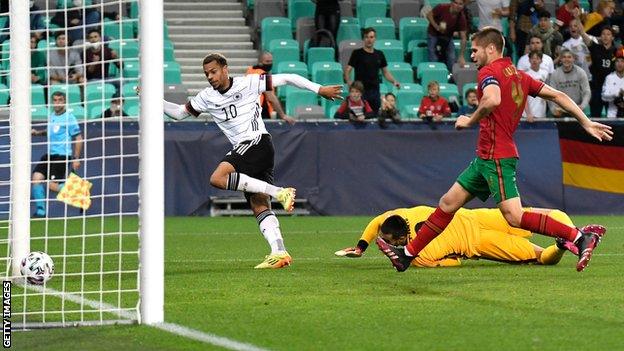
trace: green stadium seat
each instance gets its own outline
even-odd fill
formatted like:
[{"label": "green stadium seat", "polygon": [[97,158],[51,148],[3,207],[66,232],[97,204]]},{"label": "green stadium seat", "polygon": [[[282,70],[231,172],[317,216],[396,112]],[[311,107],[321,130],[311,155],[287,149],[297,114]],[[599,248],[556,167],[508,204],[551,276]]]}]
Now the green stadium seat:
[{"label": "green stadium seat", "polygon": [[285,105],[286,113],[289,115],[294,115],[295,110],[298,106],[307,105],[318,105],[318,97],[316,93],[310,91],[297,88],[295,88],[288,91],[288,95],[286,96]]},{"label": "green stadium seat", "polygon": [[267,17],[262,20],[261,27],[261,41],[262,47],[265,51],[269,48],[269,44],[272,40],[279,39],[293,39],[291,22],[288,18],[280,17]]},{"label": "green stadium seat", "polygon": [[31,87],[31,104],[34,105],[45,105],[46,103],[45,95],[43,86],[39,84],[32,84]]},{"label": "green stadium seat", "polygon": [[374,46],[374,48],[383,52],[387,62],[404,62],[404,53],[402,45],[400,41],[396,40],[383,40],[377,39]]},{"label": "green stadium seat", "polygon": [[459,105],[460,100],[459,95],[459,91],[457,85],[449,83],[440,83],[440,96],[444,97],[448,102],[454,101],[458,103]]},{"label": "green stadium seat", "polygon": [[85,111],[83,107],[79,104],[72,104],[67,106],[67,111],[73,114],[76,118],[76,119],[80,120],[85,118]]},{"label": "green stadium seat", "polygon": [[132,1],[130,4],[130,9],[129,14],[130,18],[134,19],[138,19],[139,10],[139,6],[138,1]]},{"label": "green stadium seat", "polygon": [[406,105],[402,107],[404,108],[400,111],[402,119],[418,119],[419,117],[419,113],[418,115],[420,105]]},{"label": "green stadium seat", "polygon": [[31,119],[34,120],[40,121],[47,120],[49,115],[49,111],[47,106],[31,106]]},{"label": "green stadium seat", "polygon": [[328,61],[335,61],[335,49],[328,47],[314,47],[308,49],[307,54],[307,61],[306,61],[309,66],[314,64],[315,62]]},{"label": "green stadium seat", "polygon": [[80,85],[76,84],[67,84],[69,85],[61,84],[54,84],[49,88],[48,95],[48,100],[51,104],[52,100],[51,96],[53,93],[59,91],[65,93],[67,105],[68,104],[82,103]]},{"label": "green stadium seat", "polygon": [[296,24],[298,19],[304,17],[314,17],[315,13],[316,5],[310,0],[288,0],[288,17],[291,22],[291,30],[294,32],[296,29]]},{"label": "green stadium seat", "polygon": [[109,21],[105,20],[102,27],[102,35],[105,37],[119,39],[134,39],[134,33],[133,22],[125,19],[118,21]]},{"label": "green stadium seat", "polygon": [[168,62],[164,62],[163,66],[164,70],[164,84],[182,84],[181,75],[181,69],[180,64],[174,61],[170,61]]},{"label": "green stadium seat", "polygon": [[337,39],[336,42],[337,44],[344,40],[359,40],[362,38],[361,31],[360,23],[358,18],[352,17],[341,17],[341,20],[337,35]]},{"label": "green stadium seat", "polygon": [[272,53],[273,57],[273,65],[277,66],[281,62],[300,61],[299,46],[298,41],[291,39],[273,39],[269,44],[268,51]]},{"label": "green stadium seat", "polygon": [[428,23],[429,25],[428,19],[417,17],[405,17],[400,20],[399,29],[399,37],[402,43],[405,51],[409,52],[408,45],[411,41],[416,40],[425,40],[426,43]]},{"label": "green stadium seat", "polygon": [[2,52],[1,56],[0,69],[6,70],[10,69],[10,40],[8,39],[2,43],[1,48]]},{"label": "green stadium seat", "polygon": [[111,99],[116,92],[116,89],[114,85],[109,83],[95,82],[90,82],[86,84],[85,91],[85,102],[95,101],[99,101],[103,99]]},{"label": "green stadium seat", "polygon": [[428,50],[426,46],[425,47],[419,46],[415,46],[411,52],[412,60],[411,58],[411,63],[412,67],[417,67],[420,63],[429,61],[428,60]]},{"label": "green stadium seat", "polygon": [[340,105],[341,104],[334,104],[336,105],[331,105],[329,108],[329,110],[326,110],[326,117],[332,119],[333,119],[336,112],[339,109]]},{"label": "green stadium seat", "polygon": [[449,0],[425,0],[425,5],[428,5],[432,7],[433,8],[439,4],[446,4],[450,2]]},{"label": "green stadium seat", "polygon": [[286,62],[280,62],[276,69],[276,73],[290,73],[297,74],[303,77],[308,78],[308,67],[305,63],[301,62],[293,61],[288,61]]},{"label": "green stadium seat", "polygon": [[163,44],[164,44],[164,53],[163,51],[164,57],[163,59],[165,62],[170,61],[175,61],[174,48],[173,43],[169,40],[165,40]]},{"label": "green stadium seat", "polygon": [[409,105],[420,105],[422,99],[424,95],[423,87],[417,84],[401,84],[401,88],[395,91],[396,98],[397,102],[397,107],[402,115],[406,113],[405,107]]},{"label": "green stadium seat", "polygon": [[110,106],[110,100],[103,103],[88,105],[87,108],[88,113],[86,117],[88,119],[97,119],[102,117],[104,111],[108,109]]},{"label": "green stadium seat", "polygon": [[391,18],[383,17],[370,17],[365,20],[364,24],[364,28],[371,27],[375,29],[376,33],[376,40],[390,39],[396,39],[396,31],[394,22]]},{"label": "green stadium seat", "polygon": [[[128,60],[124,60],[123,67],[123,77],[126,78],[138,78],[139,76],[140,71],[139,60],[137,59],[126,59]],[[115,65],[110,65],[113,66]]]},{"label": "green stadium seat", "polygon": [[[414,76],[412,67],[410,64],[403,62],[389,62],[387,68],[388,70],[398,82],[403,83],[414,83]],[[391,85],[390,82],[383,77],[383,82]]]},{"label": "green stadium seat", "polygon": [[321,106],[323,107],[325,115],[328,118],[333,119],[335,112],[340,105],[342,101],[340,100],[329,100],[322,98],[321,99]]},{"label": "green stadium seat", "polygon": [[311,76],[313,81],[319,84],[324,85],[343,84],[343,72],[342,67],[339,63],[335,62],[315,62],[311,67]]},{"label": "green stadium seat", "polygon": [[140,108],[138,104],[130,104],[128,105],[124,104],[124,106],[123,111],[129,116],[127,117],[139,118]]},{"label": "green stadium seat", "polygon": [[109,48],[115,51],[120,59],[135,58],[139,58],[139,45],[138,40],[132,40],[134,39],[127,40],[123,39],[121,40],[114,40],[108,43]]},{"label": "green stadium seat", "polygon": [[9,87],[3,84],[0,84],[0,105],[6,105],[8,104],[9,96],[10,92]]},{"label": "green stadium seat", "polygon": [[121,96],[125,98],[128,97],[134,97],[138,96],[136,89],[139,85],[139,81],[137,79],[136,81],[132,81],[124,83],[122,88],[121,91]]},{"label": "green stadium seat", "polygon": [[366,23],[366,19],[373,17],[386,17],[388,4],[385,0],[358,0],[356,6],[356,10],[357,16],[361,25]]},{"label": "green stadium seat", "polygon": [[448,82],[448,78],[449,72],[445,64],[438,62],[420,62],[417,67],[417,76],[420,80],[422,86],[426,87],[429,81],[434,80],[438,81],[438,83],[444,83]]}]

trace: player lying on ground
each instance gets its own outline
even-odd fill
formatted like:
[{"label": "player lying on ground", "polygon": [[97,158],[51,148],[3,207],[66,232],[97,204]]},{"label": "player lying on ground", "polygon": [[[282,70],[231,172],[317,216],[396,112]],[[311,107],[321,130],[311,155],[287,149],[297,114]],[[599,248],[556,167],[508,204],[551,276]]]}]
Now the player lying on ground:
[{"label": "player lying on ground", "polygon": [[[473,259],[485,259],[509,263],[533,263],[553,266],[559,262],[567,249],[578,255],[578,250],[573,243],[560,238],[556,238],[556,245],[543,248],[530,242],[531,232],[510,226],[498,209],[478,209],[474,210],[460,209],[445,230],[420,252],[419,256],[411,262],[412,266],[423,267],[461,266],[460,258]],[[416,232],[435,209],[427,206],[418,206],[411,208],[400,208],[383,213],[372,220],[367,226],[355,247],[346,248],[335,253],[337,256],[354,257],[361,257],[368,246],[378,236],[393,246],[404,246],[416,236]],[[547,209],[529,209],[532,211],[541,213],[568,225],[573,226],[571,219],[563,211]],[[603,234],[604,228],[597,226],[594,230]]]},{"label": "player lying on ground", "polygon": [[488,26],[473,36],[471,57],[478,67],[478,90],[479,104],[476,111],[469,117],[459,116],[454,126],[459,130],[480,123],[477,147],[477,156],[459,176],[457,180],[441,198],[437,208],[419,229],[416,238],[402,249],[398,249],[377,238],[376,243],[391,261],[399,273],[408,269],[412,260],[437,236],[444,231],[456,212],[465,204],[476,197],[484,201],[491,196],[495,199],[506,221],[512,226],[533,232],[574,242],[579,252],[579,259],[576,266],[577,271],[583,271],[591,259],[594,249],[600,241],[600,235],[591,231],[593,227],[588,227],[588,233],[538,213],[523,210],[516,182],[516,167],[518,160],[518,153],[513,137],[525,107],[528,95],[537,96],[555,103],[574,117],[588,134],[600,141],[610,141],[613,134],[610,126],[591,121],[568,96],[516,69],[508,57],[503,57],[504,38],[500,30]]},{"label": "player lying on ground", "polygon": [[164,106],[165,113],[172,118],[179,120],[205,112],[209,113],[230,142],[233,148],[224,157],[210,177],[210,184],[220,189],[244,192],[247,200],[257,220],[260,230],[271,247],[271,253],[256,268],[280,268],[290,265],[292,259],[285,248],[278,221],[270,206],[270,197],[275,197],[289,213],[294,208],[295,189],[273,186],[274,150],[273,143],[261,117],[261,107],[258,102],[261,94],[275,86],[288,84],[312,91],[325,98],[332,100],[341,98],[342,86],[322,86],[295,74],[258,75],[253,73],[242,77],[230,77],[226,58],[220,54],[210,54],[205,57],[202,64],[205,75],[210,85],[183,106],[165,101]]}]

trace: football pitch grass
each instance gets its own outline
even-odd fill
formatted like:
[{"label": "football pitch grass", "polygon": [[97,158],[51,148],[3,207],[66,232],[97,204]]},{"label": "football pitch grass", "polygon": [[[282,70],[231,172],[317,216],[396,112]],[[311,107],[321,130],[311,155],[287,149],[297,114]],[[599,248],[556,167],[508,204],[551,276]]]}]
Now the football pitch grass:
[{"label": "football pitch grass", "polygon": [[[572,216],[575,224],[598,223],[606,225],[609,230],[585,272],[575,272],[576,258],[568,253],[557,266],[511,265],[485,261],[464,261],[462,266],[454,268],[412,269],[398,274],[373,243],[362,259],[335,258],[333,251],[355,244],[371,217],[280,217],[281,224],[287,246],[294,259],[292,267],[278,270],[253,270],[269,250],[253,218],[167,218],[165,250],[165,321],[214,335],[272,350],[607,350],[624,349],[622,337],[624,330],[624,275],[621,270],[624,262],[624,216]],[[142,325],[125,325],[22,331],[13,333],[12,350],[209,350],[222,348]],[[126,277],[112,276],[111,287],[136,288],[136,275]],[[536,235],[532,240],[543,247],[555,241]],[[137,249],[136,240],[124,239],[124,249]],[[123,261],[122,270],[129,270],[137,263],[130,258]],[[54,297],[47,297],[47,306],[61,305]],[[137,302],[128,296],[121,305],[130,307]],[[120,267],[118,260],[112,259],[111,269]],[[118,295],[113,295],[104,299],[112,303]],[[103,245],[99,240],[85,245]],[[134,227],[132,221],[125,221],[130,227]]]}]

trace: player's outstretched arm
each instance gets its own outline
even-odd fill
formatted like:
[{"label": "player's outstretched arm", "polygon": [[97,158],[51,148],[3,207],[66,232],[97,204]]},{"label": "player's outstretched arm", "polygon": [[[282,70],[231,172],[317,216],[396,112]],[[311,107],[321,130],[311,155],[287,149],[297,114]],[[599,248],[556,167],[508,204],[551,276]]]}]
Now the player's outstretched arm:
[{"label": "player's outstretched arm", "polygon": [[164,113],[171,118],[177,121],[182,120],[192,115],[187,111],[185,105],[181,105],[169,102],[165,100],[164,103]]},{"label": "player's outstretched arm", "polygon": [[538,94],[538,96],[547,100],[554,102],[574,116],[584,129],[589,134],[600,141],[608,141],[612,140],[613,132],[610,126],[591,121],[572,99],[563,93],[545,84]]},{"label": "player's outstretched arm", "polygon": [[291,85],[314,92],[323,97],[330,100],[342,99],[342,85],[322,86],[296,74],[276,74],[272,76],[272,82],[273,86]]}]

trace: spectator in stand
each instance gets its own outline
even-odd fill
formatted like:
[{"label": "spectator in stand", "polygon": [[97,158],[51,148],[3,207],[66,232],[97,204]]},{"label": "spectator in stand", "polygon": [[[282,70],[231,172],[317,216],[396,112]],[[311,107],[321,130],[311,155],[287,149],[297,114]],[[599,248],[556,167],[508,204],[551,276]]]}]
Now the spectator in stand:
[{"label": "spectator in stand", "polygon": [[116,98],[111,101],[111,105],[108,109],[104,111],[103,116],[104,118],[115,117],[121,117],[128,116],[123,110],[123,99],[121,98]]},{"label": "spectator in stand", "polygon": [[[335,43],[337,38],[337,33],[339,28],[341,15],[340,6],[337,0],[312,0],[316,3],[315,16],[315,27],[317,31],[322,29],[327,30],[331,33]],[[309,43],[313,46],[317,46],[319,43]]]},{"label": "spectator in stand", "polygon": [[545,8],[543,0],[511,0],[510,5],[510,13],[509,20],[510,32],[509,32],[511,41],[515,43],[516,54],[519,57],[527,53],[526,49],[526,45],[528,41],[530,30],[538,23],[537,12]]},{"label": "spectator in stand", "polygon": [[45,53],[41,50],[37,50],[38,39],[35,33],[32,33],[30,38],[31,48],[31,84],[46,84],[46,67],[47,65]]},{"label": "spectator in stand", "polygon": [[56,49],[49,50],[48,54],[49,74],[49,78],[50,84],[63,83],[70,83],[72,84],[84,82],[84,73],[80,56],[76,51],[67,49],[66,35],[61,32],[56,34]]},{"label": "spectator in stand", "polygon": [[380,127],[385,128],[387,127],[386,121],[389,119],[394,123],[400,123],[400,114],[396,106],[396,96],[392,93],[387,93],[382,101],[382,107],[379,114],[378,121]]},{"label": "spectator in stand", "polygon": [[608,118],[624,117],[624,48],[620,47],[616,52],[615,57],[615,71],[611,73],[607,76],[602,89],[602,100],[608,103],[607,114]]},{"label": "spectator in stand", "polygon": [[445,62],[450,72],[453,65],[456,61],[455,52],[455,48],[453,42],[453,36],[455,32],[459,32],[460,38],[460,52],[457,61],[461,66],[465,65],[465,52],[467,37],[467,32],[469,28],[464,10],[464,0],[452,0],[452,3],[443,4],[439,4],[427,13],[426,17],[429,22],[427,39],[428,43],[428,55],[429,61],[436,62]]},{"label": "spectator in stand", "polygon": [[458,116],[459,115],[471,116],[476,110],[478,106],[478,101],[477,92],[475,88],[471,88],[466,91],[464,99],[464,105],[461,106],[458,112]]},{"label": "spectator in stand", "polygon": [[611,17],[615,10],[615,4],[613,0],[600,0],[597,7],[596,11],[588,14],[584,22],[584,31],[589,34],[596,37],[601,36],[602,29],[606,26],[611,26]]},{"label": "spectator in stand", "polygon": [[88,34],[88,41],[84,59],[86,66],[86,76],[88,81],[99,80],[105,80],[110,77],[109,74],[109,66],[112,61],[117,67],[121,68],[117,53],[102,42],[102,38],[99,31],[96,29],[91,29]]},{"label": "spectator in stand", "polygon": [[446,99],[439,95],[440,89],[440,84],[434,80],[428,83],[428,96],[423,97],[419,110],[419,116],[420,118],[429,122],[433,121],[437,122],[442,120],[442,118],[451,116],[451,109]]},{"label": "spectator in stand", "polygon": [[564,4],[559,7],[556,13],[557,24],[561,31],[561,33],[565,39],[569,38],[569,26],[571,21],[575,19],[579,19],[582,12],[578,0],[567,0]]},{"label": "spectator in stand", "polygon": [[[273,90],[266,91],[259,97],[259,103],[262,109],[262,119],[271,119],[274,110],[279,117],[291,125],[295,123],[295,119],[287,115],[284,111],[278,99],[275,94],[275,89],[273,86]],[[272,70],[273,62],[273,57],[271,53],[267,51],[262,51],[259,56],[257,65],[248,67],[246,74],[267,74]]]},{"label": "spectator in stand", "polygon": [[581,32],[581,35],[590,52],[591,61],[590,70],[592,79],[590,85],[592,93],[590,103],[591,117],[601,117],[604,109],[605,105],[601,97],[602,88],[606,78],[614,69],[613,64],[616,49],[614,45],[614,34],[613,29],[609,26],[605,26],[602,30],[599,39],[591,37],[584,31]]},{"label": "spectator in stand", "polygon": [[[60,27],[61,29],[68,28],[68,36],[67,40],[69,46],[73,45],[74,40],[83,39],[83,25],[87,26],[86,30],[88,33],[90,25],[99,25],[101,21],[100,14],[96,8],[90,7],[83,8],[83,0],[72,0],[70,6],[70,1],[67,0],[67,10],[57,10],[54,16],[51,20],[52,23]],[[83,20],[83,13],[85,17]]]},{"label": "spectator in stand", "polygon": [[[536,118],[546,118],[546,109],[547,105],[545,100],[539,97],[528,96],[523,117],[525,117],[528,122],[534,122]],[[526,73],[534,79],[545,83],[548,79],[549,74],[546,70],[541,68],[542,58],[543,54],[539,51],[533,51],[529,53],[530,66]]]},{"label": "spectator in stand", "polygon": [[573,19],[569,25],[569,30],[570,38],[563,43],[562,47],[572,52],[574,56],[574,63],[584,70],[589,80],[591,80],[591,76],[589,68],[590,58],[591,60],[590,52],[581,35],[583,30],[583,26],[579,19]]},{"label": "spectator in stand", "polygon": [[[551,87],[563,92],[568,96],[583,110],[588,106],[591,96],[591,92],[588,77],[585,71],[580,67],[574,64],[575,60],[573,52],[567,49],[563,49],[560,55],[561,59],[562,65],[555,70],[550,77],[548,83]],[[556,104],[552,102],[548,102],[549,109],[554,117],[570,117],[573,115],[562,109]]]},{"label": "spectator in stand", "polygon": [[367,101],[362,98],[364,90],[363,84],[359,81],[355,81],[350,85],[349,92],[349,96],[343,101],[338,109],[335,113],[334,118],[339,119],[348,119],[352,122],[361,123],[366,120],[364,119],[373,118],[375,115],[371,107]]},{"label": "spectator in stand", "polygon": [[[529,52],[536,51],[543,52],[543,43],[541,37],[537,35],[532,35],[529,40]],[[554,64],[552,58],[548,55],[542,54],[542,62],[540,67],[547,71],[549,74],[554,72]],[[517,65],[517,69],[523,71],[529,70],[530,66],[529,56],[530,55],[526,54],[519,58]]]},{"label": "spectator in stand", "polygon": [[530,32],[530,37],[539,37],[542,42],[542,53],[556,59],[559,49],[563,42],[563,37],[553,26],[551,20],[551,15],[547,10],[543,10],[538,13],[539,20],[538,24],[533,27]]},{"label": "spectator in stand", "polygon": [[477,0],[477,3],[479,11],[479,29],[486,27],[493,27],[503,32],[501,17],[508,17],[510,13],[510,0]]},{"label": "spectator in stand", "polygon": [[351,86],[350,74],[353,69],[355,72],[355,80],[361,82],[364,88],[363,99],[369,103],[375,116],[377,115],[381,104],[379,70],[381,70],[385,78],[392,83],[395,87],[400,88],[400,83],[395,79],[387,68],[387,62],[384,54],[382,51],[374,49],[374,44],[376,40],[376,33],[375,29],[370,27],[363,30],[363,48],[353,50],[347,66],[344,71],[344,79],[347,84]]}]

